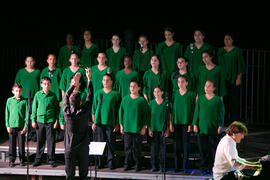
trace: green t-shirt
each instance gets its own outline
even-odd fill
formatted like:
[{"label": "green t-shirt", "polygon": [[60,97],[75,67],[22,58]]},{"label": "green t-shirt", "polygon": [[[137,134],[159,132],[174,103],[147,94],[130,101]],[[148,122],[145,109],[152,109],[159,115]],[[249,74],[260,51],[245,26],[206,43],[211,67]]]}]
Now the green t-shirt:
[{"label": "green t-shirt", "polygon": [[147,125],[149,121],[149,114],[150,114],[148,105],[146,101],[143,97],[140,96],[134,99],[133,99],[129,96],[125,96],[122,101],[119,110],[119,124],[123,125],[125,134],[126,133],[139,133],[142,128],[142,127]]},{"label": "green t-shirt", "polygon": [[165,70],[171,74],[171,73],[175,71],[177,66],[176,63],[177,59],[183,55],[183,46],[178,42],[174,42],[171,46],[167,46],[165,42],[162,42],[158,44],[156,52],[158,56],[159,55],[160,56],[161,64],[162,69]]},{"label": "green t-shirt", "polygon": [[209,70],[205,67],[207,66],[203,66],[199,67],[197,79],[198,84],[197,85],[197,93],[200,95],[206,94],[205,93],[204,87],[207,80],[214,80],[216,84],[215,94],[219,96],[225,96],[227,92],[226,91],[226,86],[225,82],[224,75],[220,66],[215,66],[213,69]]},{"label": "green t-shirt", "polygon": [[201,96],[200,95],[196,103],[194,115],[192,125],[198,125],[200,135],[201,134],[216,135],[217,133],[218,127],[223,125],[224,119],[224,114],[223,103],[220,98],[219,96],[215,96],[209,100],[207,99],[205,95]]},{"label": "green t-shirt", "polygon": [[196,94],[193,92],[188,90],[185,94],[181,95],[179,91],[179,90],[174,93],[173,114],[172,113],[173,124],[190,125],[191,125],[192,121],[192,115],[194,111],[195,104],[195,100]]},{"label": "green t-shirt", "polygon": [[231,51],[227,52],[223,47],[218,49],[218,63],[222,68],[225,75],[225,79],[232,83],[233,84],[235,84],[237,77],[240,73],[244,74],[246,70],[242,50],[237,47],[234,47]]},{"label": "green t-shirt", "polygon": [[[150,126],[151,131],[160,132],[162,132],[164,121],[164,114],[166,106],[166,102],[163,100],[164,101],[160,104],[157,103],[155,99],[154,99],[149,102],[149,106],[151,115]],[[167,110],[168,111],[167,114],[168,114],[167,119],[165,125],[166,127],[169,120],[170,108],[169,106]]]},{"label": "green t-shirt", "polygon": [[130,94],[130,87],[129,89],[130,81],[133,80],[138,80],[138,73],[136,71],[132,71],[128,74],[126,74],[124,70],[121,70],[117,72],[116,76],[116,80],[114,85],[115,88],[119,93],[122,99],[125,95],[126,96]]},{"label": "green t-shirt", "polygon": [[144,72],[151,68],[151,62],[150,64],[151,58],[153,56],[154,52],[150,49],[149,48],[146,52],[142,53],[140,50],[136,49],[134,52],[133,57],[133,69],[138,72]]},{"label": "green t-shirt", "polygon": [[26,98],[28,98],[28,91],[31,91],[31,98],[33,98],[35,94],[39,89],[39,80],[40,70],[36,69],[32,72],[28,72],[24,67],[17,72],[15,80],[15,83],[20,83],[22,87],[23,92],[22,93],[21,97]]},{"label": "green t-shirt", "polygon": [[47,123],[55,122],[58,118],[59,106],[56,96],[53,92],[49,91],[48,94],[46,94],[41,90],[36,93],[32,104],[32,111],[31,118],[32,122]]},{"label": "green t-shirt", "polygon": [[[187,78],[188,82],[187,90],[188,89],[190,91],[196,92],[196,81],[194,76],[193,73],[189,73],[191,72],[181,75],[184,76]],[[172,92],[173,94],[179,90],[178,83],[178,79],[180,75],[179,71],[175,71],[177,72],[172,73],[171,77],[172,87],[173,87]]]},{"label": "green t-shirt", "polygon": [[155,86],[159,85],[163,88],[164,92],[168,92],[169,80],[169,75],[166,71],[162,71],[160,76],[160,73],[156,74],[151,70],[153,69],[150,69],[144,73],[143,80],[143,94],[146,94],[148,98],[149,101],[153,99],[154,99],[153,91],[155,87]]},{"label": "green t-shirt", "polygon": [[23,98],[18,99],[18,101],[15,97],[11,97],[7,99],[5,111],[5,123],[6,127],[16,128],[20,128],[27,127],[27,116],[28,118],[27,112],[28,114],[27,100]]},{"label": "green t-shirt", "polygon": [[193,71],[195,74],[199,67],[204,65],[204,63],[202,59],[202,52],[207,50],[211,50],[212,48],[208,43],[204,43],[200,48],[201,49],[197,49],[196,45],[193,43],[191,43],[191,44],[187,46],[184,56],[189,60],[189,69],[192,73]]},{"label": "green t-shirt", "polygon": [[112,72],[110,67],[107,66],[104,70],[100,71],[98,68],[98,65],[96,65],[91,68],[92,76],[93,92],[94,93],[98,90],[103,88],[102,80],[104,75],[109,72],[111,73]]},{"label": "green t-shirt", "polygon": [[81,83],[80,87],[80,91],[85,91],[87,82],[88,82],[85,74],[85,70],[84,69],[80,67],[76,72],[72,72],[70,68],[71,67],[66,67],[68,68],[65,68],[61,77],[59,88],[59,89],[64,91],[65,92],[67,91],[70,86],[70,78],[73,76],[77,73],[81,73],[80,83]]},{"label": "green t-shirt", "polygon": [[85,44],[81,52],[80,65],[81,63],[82,68],[91,67],[97,64],[97,57],[99,50],[98,46],[96,44],[92,44],[92,46],[91,47],[87,49],[85,46]]},{"label": "green t-shirt", "polygon": [[[120,104],[120,99],[119,95],[117,91],[112,90],[108,93],[105,93],[103,89],[100,89],[95,93],[92,108],[92,114],[95,115],[94,123],[100,125],[108,125],[114,127],[117,123],[118,125],[118,112]],[[101,95],[102,97],[102,104],[100,101],[101,101]],[[100,107],[100,103],[101,103],[101,109]]]},{"label": "green t-shirt", "polygon": [[[44,77],[49,77],[51,80],[51,87],[50,91],[51,91],[56,94],[57,100],[60,101],[61,99],[61,93],[59,88],[61,77],[62,74],[60,69],[59,68],[55,68],[55,69],[52,75],[49,74],[49,68],[47,67],[45,68],[41,71],[40,78],[40,82],[41,84],[41,79]],[[41,87],[40,90],[42,89]]]},{"label": "green t-shirt", "polygon": [[57,62],[57,67],[61,69],[61,71],[62,71],[69,66],[69,61],[71,53],[75,52],[75,53],[79,54],[80,52],[80,47],[76,45],[72,46],[72,48],[70,49],[66,46],[68,45],[65,45],[61,47],[59,51]]},{"label": "green t-shirt", "polygon": [[112,47],[106,50],[107,60],[108,60],[107,63],[109,67],[111,67],[113,72],[115,73],[119,71],[119,70],[123,68],[123,60],[124,58],[127,54],[126,48],[122,47],[120,47],[120,49],[116,52],[115,53]]}]

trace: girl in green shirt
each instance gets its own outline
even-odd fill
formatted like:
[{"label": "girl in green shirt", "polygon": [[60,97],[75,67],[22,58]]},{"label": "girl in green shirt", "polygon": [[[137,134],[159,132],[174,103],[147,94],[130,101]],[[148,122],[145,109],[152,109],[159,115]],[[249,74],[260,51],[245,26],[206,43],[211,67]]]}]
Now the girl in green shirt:
[{"label": "girl in green shirt", "polygon": [[[169,109],[167,105],[168,102],[165,102],[162,97],[163,93],[162,87],[158,85],[158,86],[155,87],[153,92],[155,99],[150,101],[149,106],[151,114],[151,118],[148,130],[149,131],[149,135],[151,138],[151,157],[152,171],[157,171],[160,167],[160,170],[164,170],[164,166],[165,146],[163,139],[169,135],[169,127],[168,127],[170,120],[169,121],[170,117]],[[163,128],[165,115],[164,116],[165,111],[167,113],[166,118],[167,118],[165,124],[166,128],[164,133],[164,137],[162,135]]]},{"label": "girl in green shirt", "polygon": [[188,71],[188,61],[185,57],[182,57],[178,58],[176,63],[178,68],[178,70],[176,72],[172,73],[171,77],[172,85],[172,94],[173,94],[179,90],[178,83],[178,77],[183,76],[185,76],[188,80],[188,87],[187,87],[189,91],[191,91],[195,92],[196,90],[196,85],[195,76],[194,78],[193,73]]},{"label": "girl in green shirt", "polygon": [[116,77],[115,86],[114,84],[115,89],[119,92],[121,99],[122,99],[126,96],[130,94],[129,85],[132,79],[133,80],[139,80],[138,73],[132,69],[132,60],[130,56],[125,56],[124,59],[124,69],[121,70],[116,73]]},{"label": "girl in green shirt", "polygon": [[[95,93],[94,98],[92,109],[92,119],[93,123],[92,125],[92,129],[95,135],[95,141],[100,142],[107,142],[107,159],[106,161],[110,169],[114,169],[114,157],[115,141],[115,137],[114,133],[118,131],[119,127],[118,120],[118,112],[120,103],[120,99],[119,95],[117,91],[112,90],[112,78],[110,74],[106,74],[103,76],[102,83],[104,88],[99,90]],[[103,158],[99,157],[98,167],[100,168],[104,167]]]},{"label": "girl in green shirt", "polygon": [[15,83],[12,88],[12,92],[14,96],[10,98],[9,97],[6,104],[5,113],[5,123],[9,137],[9,166],[14,168],[15,164],[14,163],[16,159],[16,147],[17,142],[16,140],[18,135],[19,154],[20,164],[20,166],[24,166],[25,156],[25,136],[27,125],[27,112],[28,114],[27,105],[27,100],[21,97],[22,91],[22,87],[19,83]]},{"label": "girl in green shirt", "polygon": [[35,70],[34,64],[35,66],[35,61],[33,57],[29,56],[25,58],[25,61],[26,67],[19,70],[16,75],[15,82],[15,83],[19,83],[22,85],[23,89],[22,95],[20,95],[24,98],[28,98],[28,93],[30,90],[30,96],[32,100],[35,94],[39,89],[39,82],[40,70],[36,69]]},{"label": "girl in green shirt", "polygon": [[174,30],[171,28],[167,27],[164,31],[165,41],[158,44],[156,51],[156,54],[160,56],[161,60],[162,68],[171,74],[172,73],[176,70],[176,65],[175,63],[177,58],[178,58],[183,55],[183,46],[178,42],[174,41],[173,36],[174,38]]},{"label": "girl in green shirt", "polygon": [[204,51],[202,54],[203,61],[205,65],[206,66],[200,66],[198,70],[198,73],[196,77],[197,81],[197,92],[198,96],[205,94],[205,92],[204,88],[205,84],[208,79],[214,80],[216,84],[215,93],[218,97],[219,95],[222,100],[224,95],[225,96],[227,92],[226,93],[226,88],[223,70],[222,69],[221,67],[213,63],[213,53],[210,51]]},{"label": "girl in green shirt", "polygon": [[153,92],[155,86],[159,85],[166,91],[164,92],[168,92],[169,80],[169,76],[167,72],[161,68],[160,60],[158,56],[157,55],[153,55],[151,58],[151,64],[152,68],[145,72],[143,78],[143,83],[144,87],[143,90],[143,94],[148,103],[150,101],[153,99],[154,99]]},{"label": "girl in green shirt", "polygon": [[83,68],[90,67],[91,67],[97,64],[96,60],[99,49],[97,45],[92,42],[92,36],[90,30],[86,29],[85,31],[84,29],[84,35],[83,33],[84,41],[84,45],[81,51],[80,63]]},{"label": "girl in green shirt", "polygon": [[205,36],[205,35],[204,31],[200,30],[195,30],[194,33],[194,42],[187,46],[184,56],[189,60],[189,70],[194,73],[196,73],[199,67],[204,65],[203,61],[202,60],[202,52],[207,50],[211,50],[212,48],[209,44],[204,42]]},{"label": "girl in green shirt", "polygon": [[224,38],[224,42],[225,46],[218,49],[218,62],[224,71],[226,82],[226,86],[228,91],[227,96],[224,97],[224,102],[226,109],[228,113],[226,113],[228,116],[225,124],[229,124],[234,121],[238,121],[240,118],[240,87],[242,78],[242,74],[244,74],[246,70],[243,54],[242,50],[234,45],[233,42],[234,42],[234,38],[232,34],[228,33],[229,34],[226,34]]},{"label": "girl in green shirt", "polygon": [[149,42],[148,39],[146,35],[140,35],[138,40],[139,48],[134,51],[133,58],[133,69],[139,73],[139,80],[142,81],[143,76],[144,72],[151,68],[150,60],[154,53],[151,49],[150,50],[148,46]]},{"label": "girl in green shirt", "polygon": [[123,68],[123,59],[127,54],[126,48],[120,46],[120,39],[119,35],[115,34],[116,35],[113,35],[111,40],[112,44],[112,47],[106,50],[106,54],[108,59],[108,66],[111,67],[113,72],[115,73],[119,71],[119,70]]},{"label": "girl in green shirt", "polygon": [[[175,142],[174,146],[175,158],[175,171],[179,171],[183,168],[184,172],[188,169],[189,161],[190,138],[191,127],[193,112],[194,112],[195,100],[196,94],[188,89],[188,86],[189,82],[187,77],[183,75],[180,75],[177,80],[179,90],[175,91],[173,101],[174,99],[173,108],[173,116],[172,120],[170,124],[170,132],[174,132]],[[181,152],[183,152],[183,157],[182,159]]]},{"label": "girl in green shirt", "polygon": [[200,96],[199,97],[196,103],[194,115],[192,124],[193,126],[193,131],[198,134],[198,143],[200,155],[200,169],[201,173],[211,173],[214,161],[215,152],[217,145],[219,141],[219,136],[222,132],[223,121],[224,115],[223,103],[219,96],[216,96],[214,93],[216,87],[215,85],[215,81],[211,80],[207,80],[205,84],[205,94]]}]

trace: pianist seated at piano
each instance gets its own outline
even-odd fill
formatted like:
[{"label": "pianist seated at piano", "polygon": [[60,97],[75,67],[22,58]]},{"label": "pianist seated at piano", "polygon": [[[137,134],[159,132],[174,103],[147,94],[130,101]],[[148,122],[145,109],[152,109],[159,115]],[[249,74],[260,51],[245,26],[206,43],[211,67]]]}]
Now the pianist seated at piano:
[{"label": "pianist seated at piano", "polygon": [[226,130],[226,134],[220,141],[217,147],[216,152],[214,165],[213,170],[213,176],[214,180],[223,180],[230,179],[228,180],[238,179],[238,172],[245,169],[250,169],[256,171],[256,170],[261,168],[261,164],[258,162],[249,162],[242,158],[238,157],[238,152],[236,147],[236,143],[240,143],[241,141],[247,133],[248,131],[246,127],[243,123],[236,121],[234,121]]}]

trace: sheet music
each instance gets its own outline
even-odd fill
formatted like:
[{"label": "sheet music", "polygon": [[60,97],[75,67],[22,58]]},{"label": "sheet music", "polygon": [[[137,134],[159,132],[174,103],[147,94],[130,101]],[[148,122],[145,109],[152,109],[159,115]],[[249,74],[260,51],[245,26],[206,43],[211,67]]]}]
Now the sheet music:
[{"label": "sheet music", "polygon": [[89,147],[89,155],[103,155],[104,150],[106,145],[106,142],[90,142]]}]

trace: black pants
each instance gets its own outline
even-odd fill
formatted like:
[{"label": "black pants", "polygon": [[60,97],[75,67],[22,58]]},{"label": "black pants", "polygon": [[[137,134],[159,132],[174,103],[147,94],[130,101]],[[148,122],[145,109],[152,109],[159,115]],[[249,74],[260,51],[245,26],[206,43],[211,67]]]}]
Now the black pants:
[{"label": "black pants", "polygon": [[235,86],[237,85],[233,84],[232,83],[227,81],[226,84],[227,90],[227,94],[224,98],[224,105],[226,110],[225,119],[225,124],[228,125],[232,123],[234,121],[240,121],[240,86]]},{"label": "black pants", "polygon": [[[175,158],[175,169],[182,169],[180,168],[188,169],[189,160],[190,142],[190,133],[187,132],[188,126],[186,125],[175,125],[174,128],[174,133],[175,141],[174,146]],[[182,155],[183,153],[183,157],[182,159]]]},{"label": "black pants", "polygon": [[20,161],[24,161],[25,159],[25,134],[21,134],[21,132],[22,128],[12,128],[12,131],[10,135],[9,133],[9,156],[10,162],[15,162],[16,158],[16,150],[17,138],[18,136],[19,152],[19,157]]},{"label": "black pants", "polygon": [[212,170],[214,162],[216,149],[219,141],[219,135],[214,135],[198,134],[198,142],[200,157],[200,171],[204,172],[208,170]]},{"label": "black pants", "polygon": [[65,149],[65,166],[66,178],[67,180],[71,180],[75,179],[75,161],[78,160],[79,174],[80,179],[87,179],[88,170],[89,160],[89,149],[88,142],[81,144],[80,146],[76,148],[72,148],[72,150],[66,151]]},{"label": "black pants", "polygon": [[126,166],[130,167],[131,165],[132,155],[133,157],[133,159],[135,162],[136,163],[135,166],[137,168],[141,167],[141,140],[142,142],[141,135],[138,133],[125,133],[124,136],[124,147],[125,155],[124,166]]},{"label": "black pants", "polygon": [[37,141],[36,160],[39,161],[40,161],[42,156],[44,152],[45,146],[45,139],[47,142],[47,151],[48,161],[50,162],[54,162],[55,150],[55,131],[53,128],[54,122],[50,123],[44,123],[46,124],[41,123],[37,123],[36,134],[37,132]]},{"label": "black pants", "polygon": [[95,130],[95,141],[98,142],[106,142],[106,148],[104,152],[104,156],[99,156],[98,157],[98,166],[103,167],[104,165],[105,158],[103,157],[106,156],[107,156],[107,159],[108,167],[112,167],[114,163],[114,158],[115,140],[115,136],[113,132],[114,127],[106,125],[96,125]]},{"label": "black pants", "polygon": [[159,166],[160,170],[162,168],[164,168],[164,158],[166,158],[165,149],[166,141],[164,144],[163,142],[164,138],[163,140],[162,133],[160,132],[153,132],[153,137],[149,140],[151,140],[151,164],[153,169],[157,169]]}]

